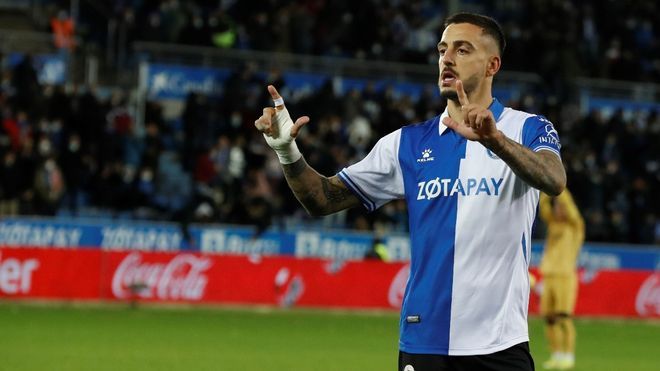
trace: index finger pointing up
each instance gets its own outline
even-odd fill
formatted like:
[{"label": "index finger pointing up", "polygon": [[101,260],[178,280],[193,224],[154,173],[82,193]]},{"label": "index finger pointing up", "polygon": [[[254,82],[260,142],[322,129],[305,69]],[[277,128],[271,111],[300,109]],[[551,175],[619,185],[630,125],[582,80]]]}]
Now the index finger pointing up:
[{"label": "index finger pointing up", "polygon": [[462,82],[461,80],[457,80],[456,83],[456,88],[459,102],[461,106],[469,105],[469,101]]},{"label": "index finger pointing up", "polygon": [[282,109],[284,105],[284,101],[276,89],[273,85],[268,85],[268,90],[273,100],[274,104],[277,109]]}]

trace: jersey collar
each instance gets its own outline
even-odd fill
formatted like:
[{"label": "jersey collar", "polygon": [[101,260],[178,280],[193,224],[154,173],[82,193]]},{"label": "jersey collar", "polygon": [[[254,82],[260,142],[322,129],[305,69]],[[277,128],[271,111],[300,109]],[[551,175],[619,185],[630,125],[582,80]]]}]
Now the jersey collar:
[{"label": "jersey collar", "polygon": [[490,106],[489,105],[489,109],[492,113],[496,122],[498,122],[503,111],[505,107],[501,104],[497,98],[493,98],[493,100]]},{"label": "jersey collar", "polygon": [[[504,107],[497,98],[493,98],[493,100],[489,108],[493,115],[496,122],[498,122],[504,109]],[[445,131],[447,127],[443,124],[442,120],[448,116],[448,111],[446,107],[444,111],[439,118],[439,136]]]}]

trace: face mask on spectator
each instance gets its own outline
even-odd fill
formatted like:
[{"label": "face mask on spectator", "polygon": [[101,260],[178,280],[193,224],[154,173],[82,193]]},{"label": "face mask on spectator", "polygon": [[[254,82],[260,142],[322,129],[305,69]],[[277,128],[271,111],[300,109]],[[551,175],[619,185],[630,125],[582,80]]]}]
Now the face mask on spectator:
[{"label": "face mask on spectator", "polygon": [[69,142],[69,146],[68,147],[71,152],[77,152],[80,147],[80,143],[76,140],[73,140]]},{"label": "face mask on spectator", "polygon": [[140,175],[140,177],[141,181],[146,182],[151,182],[153,178],[153,174],[152,171],[148,170],[143,170]]},{"label": "face mask on spectator", "polygon": [[49,172],[54,170],[56,166],[55,162],[53,159],[49,159],[45,162],[44,167]]},{"label": "face mask on spectator", "polygon": [[48,139],[44,138],[39,141],[38,150],[39,150],[39,154],[43,156],[47,156],[51,151],[52,147],[51,143]]}]

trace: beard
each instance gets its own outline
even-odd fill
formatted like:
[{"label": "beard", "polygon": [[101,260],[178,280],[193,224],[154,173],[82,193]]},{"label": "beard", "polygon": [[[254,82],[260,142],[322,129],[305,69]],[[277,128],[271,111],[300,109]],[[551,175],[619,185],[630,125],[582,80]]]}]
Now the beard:
[{"label": "beard", "polygon": [[[479,83],[479,79],[476,74],[462,81],[464,90],[468,96],[476,89]],[[443,90],[439,83],[440,96],[446,99],[454,101],[459,104],[458,94],[455,88],[453,90],[449,87]]]},{"label": "beard", "polygon": [[451,90],[447,89],[443,90],[441,88],[440,92],[440,96],[445,99],[454,101],[458,102],[458,95],[456,90]]}]

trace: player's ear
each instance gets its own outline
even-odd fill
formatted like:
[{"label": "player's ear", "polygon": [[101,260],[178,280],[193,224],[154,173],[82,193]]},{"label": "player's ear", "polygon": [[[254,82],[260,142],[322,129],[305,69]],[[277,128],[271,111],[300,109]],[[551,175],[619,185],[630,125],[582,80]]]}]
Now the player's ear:
[{"label": "player's ear", "polygon": [[501,64],[501,58],[497,55],[493,55],[489,58],[486,71],[486,76],[489,77],[493,76],[499,71]]}]

